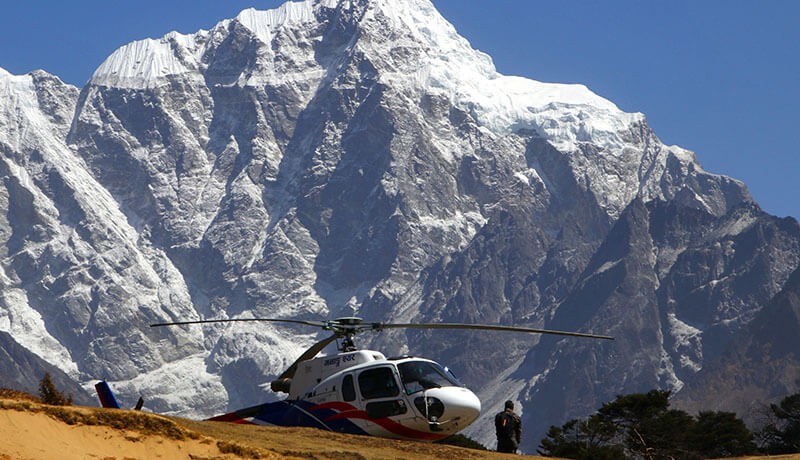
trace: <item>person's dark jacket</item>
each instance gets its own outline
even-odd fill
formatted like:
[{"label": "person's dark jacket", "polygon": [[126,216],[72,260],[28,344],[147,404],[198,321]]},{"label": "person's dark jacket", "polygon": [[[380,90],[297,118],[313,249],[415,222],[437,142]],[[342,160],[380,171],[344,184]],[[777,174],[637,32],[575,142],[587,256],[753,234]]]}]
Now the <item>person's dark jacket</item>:
[{"label": "person's dark jacket", "polygon": [[510,409],[506,409],[495,416],[495,424],[497,439],[497,452],[515,453],[521,440],[521,418]]}]

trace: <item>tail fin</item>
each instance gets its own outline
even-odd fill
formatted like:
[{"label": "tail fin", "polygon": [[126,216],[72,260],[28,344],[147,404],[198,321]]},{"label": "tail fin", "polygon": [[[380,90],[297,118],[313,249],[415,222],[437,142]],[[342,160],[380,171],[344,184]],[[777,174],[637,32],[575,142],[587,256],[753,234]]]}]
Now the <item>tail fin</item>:
[{"label": "tail fin", "polygon": [[99,381],[95,386],[96,391],[99,399],[103,408],[115,408],[119,410],[120,406],[115,397],[112,391],[106,381]]}]

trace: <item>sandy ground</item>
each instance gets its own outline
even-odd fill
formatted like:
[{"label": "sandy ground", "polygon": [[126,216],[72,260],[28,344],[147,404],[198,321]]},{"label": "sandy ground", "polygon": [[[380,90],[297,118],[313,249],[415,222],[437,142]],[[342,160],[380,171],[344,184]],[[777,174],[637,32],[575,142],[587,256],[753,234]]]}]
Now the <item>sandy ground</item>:
[{"label": "sandy ground", "polygon": [[271,459],[446,459],[475,460],[495,458],[524,458],[519,456],[418,442],[401,441],[370,437],[345,435],[312,429],[268,427],[188,420],[126,410],[113,410],[96,408],[49,406],[30,401],[0,399],[0,460],[21,459],[90,459],[113,460],[148,459],[186,459],[197,460],[250,458]]},{"label": "sandy ground", "polygon": [[[82,407],[49,406],[26,400],[0,398],[0,460],[65,459],[131,460],[136,459],[177,459],[200,460],[253,458],[264,459],[365,459],[369,460],[424,459],[449,459],[470,460],[516,458],[542,459],[540,457],[512,455],[418,442],[401,441],[363,436],[352,436],[305,428],[285,428],[196,421],[127,410],[116,410]],[[798,455],[755,457],[740,460],[800,460]]]},{"label": "sandy ground", "polygon": [[224,456],[213,442],[205,439],[199,440],[177,441],[160,436],[142,435],[134,431],[121,430],[100,426],[70,425],[41,414],[2,410],[0,414],[0,437],[3,441],[0,446],[0,459],[95,459],[162,458],[166,459],[191,458],[236,458],[231,456]]}]

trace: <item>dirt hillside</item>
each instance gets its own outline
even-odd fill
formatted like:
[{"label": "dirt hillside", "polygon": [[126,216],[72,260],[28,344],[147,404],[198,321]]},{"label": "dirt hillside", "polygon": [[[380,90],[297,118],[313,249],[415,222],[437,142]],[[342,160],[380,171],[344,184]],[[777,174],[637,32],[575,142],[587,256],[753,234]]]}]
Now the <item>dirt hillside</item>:
[{"label": "dirt hillside", "polygon": [[[72,406],[55,406],[45,405],[23,395],[0,395],[0,460],[80,459],[125,460],[143,459],[194,460],[239,459],[364,459],[368,460],[427,459],[450,459],[469,460],[492,459],[540,459],[544,457],[501,454],[443,445],[338,434],[309,428],[284,428],[197,421],[128,410],[117,410]],[[738,459],[800,460],[800,454],[792,455]]]},{"label": "dirt hillside", "polygon": [[99,459],[107,460],[156,459],[230,459],[247,458],[270,459],[458,459],[522,458],[515,456],[442,445],[338,434],[314,429],[265,427],[214,422],[195,421],[128,410],[117,410],[72,406],[49,406],[27,399],[0,399],[0,460],[19,459]]}]

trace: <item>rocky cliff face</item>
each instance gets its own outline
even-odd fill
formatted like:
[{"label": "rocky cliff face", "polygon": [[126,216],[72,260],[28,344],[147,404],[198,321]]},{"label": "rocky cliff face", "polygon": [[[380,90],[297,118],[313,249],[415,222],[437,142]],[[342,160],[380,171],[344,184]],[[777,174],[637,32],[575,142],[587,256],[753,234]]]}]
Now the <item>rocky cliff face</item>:
[{"label": "rocky cliff face", "polygon": [[73,403],[80,405],[95,405],[95,400],[76,381],[57,367],[20,345],[6,332],[0,331],[0,388],[8,388],[26,392],[32,395],[39,395],[41,382],[45,374],[49,374],[52,384],[66,397],[72,397]]},{"label": "rocky cliff face", "polygon": [[746,421],[756,426],[763,425],[767,402],[776,403],[787,395],[796,393],[800,382],[800,302],[800,272],[795,271],[779,293],[756,316],[750,323],[733,336],[725,350],[720,356],[686,379],[686,386],[675,397],[677,405],[691,408],[704,406],[709,410],[737,411]]},{"label": "rocky cliff face", "polygon": [[[415,353],[445,362],[481,394],[487,418],[506,398],[519,400],[528,436],[523,447],[532,452],[547,426],[592,411],[621,393],[661,387],[679,391],[704,368],[720,360],[737,335],[746,333],[800,262],[800,229],[793,219],[779,220],[762,212],[739,181],[705,172],[690,151],[661,143],[640,114],[627,114],[582,86],[550,84],[497,74],[489,57],[471,48],[426,0],[329,0],[288,4],[271,11],[247,10],[207,31],[131,43],[112,54],[80,92],[49,75],[0,76],[0,143],[3,173],[1,237],[4,269],[0,327],[29,349],[87,385],[97,378],[109,378],[125,404],[143,395],[152,409],[204,416],[276,396],[262,386],[316,340],[316,331],[261,323],[151,330],[150,322],[248,316],[317,319],[355,314],[371,320],[475,322],[586,331],[617,336],[615,343],[468,332],[386,331],[362,342],[390,354]],[[493,447],[486,419],[468,432]]]}]

